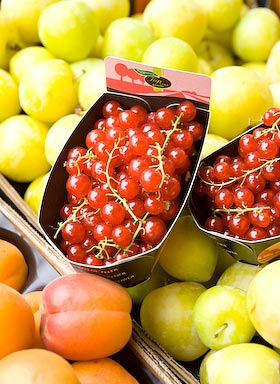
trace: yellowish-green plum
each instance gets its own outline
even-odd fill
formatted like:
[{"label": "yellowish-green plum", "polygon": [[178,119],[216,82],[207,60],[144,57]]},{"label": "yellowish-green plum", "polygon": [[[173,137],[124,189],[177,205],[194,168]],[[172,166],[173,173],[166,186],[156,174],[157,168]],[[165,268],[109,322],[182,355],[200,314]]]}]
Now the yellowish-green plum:
[{"label": "yellowish-green plum", "polygon": [[280,81],[272,83],[269,85],[273,98],[273,106],[279,108],[280,108]]},{"label": "yellowish-green plum", "polygon": [[205,39],[198,43],[194,50],[198,56],[204,58],[208,62],[209,62],[214,71],[215,70],[222,67],[234,65],[234,58],[230,50],[224,46],[217,42]]},{"label": "yellowish-green plum", "polygon": [[280,20],[278,15],[272,10],[267,7],[258,7],[254,8],[251,8],[240,20],[235,26],[233,32],[232,37],[233,51],[239,58],[245,61],[266,61],[268,58],[271,50],[274,45],[280,38]]},{"label": "yellowish-green plum", "polygon": [[267,67],[267,63],[265,62],[259,61],[261,62],[257,62],[251,61],[253,62],[246,62],[241,64],[241,66],[252,70],[256,72],[260,76],[262,80],[268,84],[270,83],[268,75]]},{"label": "yellowish-green plum", "polygon": [[54,124],[50,127],[46,137],[45,144],[45,152],[48,162],[52,165],[54,164],[63,147],[81,119],[81,115],[76,114],[72,114],[66,115],[57,120]]},{"label": "yellowish-green plum", "polygon": [[235,65],[217,69],[211,75],[212,82],[211,85],[210,110],[211,116],[209,128],[209,133],[224,137],[229,140],[234,138],[246,130],[249,126],[259,124],[265,111],[272,106],[273,98],[268,84],[263,81],[258,74],[251,70],[240,66]]},{"label": "yellowish-green plum", "polygon": [[174,37],[164,37],[156,40],[148,46],[144,53],[141,61],[145,64],[157,67],[168,68],[187,71],[192,72],[198,72],[198,58],[192,46],[185,41],[181,39]]},{"label": "yellowish-green plum", "polygon": [[0,69],[0,106],[1,104],[0,113],[0,123],[6,119],[11,116],[19,114],[21,110],[19,99],[18,90],[18,86],[16,82],[13,78],[10,73],[3,69]]},{"label": "yellowish-green plum", "polygon": [[217,282],[217,285],[226,285],[236,287],[241,289],[247,292],[249,284],[253,278],[262,268],[262,266],[258,265],[249,264],[244,262],[237,261],[229,266],[222,274]]},{"label": "yellowish-green plum", "polygon": [[269,56],[266,62],[267,74],[270,83],[280,82],[280,41],[279,41],[275,43],[270,52]]},{"label": "yellowish-green plum", "polygon": [[192,216],[188,215],[184,215],[179,218],[165,242],[159,254],[159,262],[162,268],[170,275],[179,280],[185,281],[206,282],[212,278],[217,263],[218,255],[218,248],[215,240],[200,230],[194,222]]},{"label": "yellowish-green plum", "polygon": [[150,277],[146,280],[132,287],[126,288],[127,291],[130,295],[134,304],[138,305],[138,306],[142,304],[143,300],[147,295],[149,293],[155,289],[168,284],[175,282],[175,279],[166,273],[158,262],[151,273]]},{"label": "yellowish-green plum", "polygon": [[18,83],[23,74],[27,71],[31,70],[32,65],[46,60],[55,58],[53,54],[44,47],[40,46],[30,46],[22,49],[17,52],[13,56],[10,60],[9,65],[9,72]]},{"label": "yellowish-green plum", "polygon": [[232,53],[232,34],[233,28],[227,30],[222,32],[213,30],[208,26],[205,34],[204,39],[207,40],[213,41],[220,44],[225,47]]},{"label": "yellowish-green plum", "polygon": [[247,384],[251,383],[258,384],[262,384],[266,383],[273,384],[278,384],[280,380],[279,366],[280,362],[280,355],[270,347],[264,345],[251,342],[232,345],[221,349],[217,351],[207,353],[201,364],[200,377],[200,384]]},{"label": "yellowish-green plum", "polygon": [[176,37],[184,40],[192,46],[194,46],[203,39],[207,28],[207,15],[204,9],[198,4],[196,0],[172,0],[174,1],[166,0],[151,0],[144,9],[143,15],[143,19],[155,32],[157,38],[168,37]]},{"label": "yellowish-green plum", "polygon": [[51,5],[42,11],[38,21],[38,31],[41,43],[56,57],[64,60],[70,62],[81,60],[87,57],[96,45],[100,30],[97,18],[87,4],[78,0],[60,1]]},{"label": "yellowish-green plum", "polygon": [[153,30],[141,20],[130,17],[124,17],[113,21],[105,31],[102,46],[102,58],[109,56],[114,56],[125,59],[137,61],[141,61],[143,54],[147,48],[155,39]]},{"label": "yellowish-green plum", "polygon": [[191,361],[195,360],[203,355],[208,351],[208,347],[204,345],[198,336],[193,323],[193,309],[196,301],[199,297],[206,289],[202,284],[195,282],[176,282],[160,287],[150,292],[144,299],[140,308],[140,321],[144,330],[168,352],[174,359],[182,361]]},{"label": "yellowish-green plum", "polygon": [[13,56],[15,54],[26,45],[21,41],[18,31],[12,21],[3,15],[3,13],[0,9],[0,37],[1,35],[0,44],[0,68],[7,70],[9,69],[9,64],[10,60]]},{"label": "yellowish-green plum", "polygon": [[128,17],[130,14],[130,0],[81,0],[86,3],[90,6],[97,18],[100,26],[100,30],[103,35],[108,26],[115,20],[124,17]]},{"label": "yellowish-green plum", "polygon": [[1,11],[5,17],[9,19],[17,29],[19,33],[21,40],[31,45],[40,43],[40,39],[38,33],[38,21],[42,11],[50,5],[61,0],[1,0]]},{"label": "yellowish-green plum", "polygon": [[207,133],[205,137],[201,154],[201,159],[203,159],[211,154],[215,151],[219,149],[228,143],[230,141],[225,138],[224,137],[209,133]]},{"label": "yellowish-green plum", "polygon": [[37,216],[38,215],[45,188],[49,176],[49,172],[46,172],[48,173],[39,176],[32,181],[28,186],[23,196],[24,200],[28,205],[34,212]]},{"label": "yellowish-green plum", "polygon": [[250,318],[259,335],[270,344],[280,349],[280,322],[279,320],[280,316],[279,301],[280,281],[279,277],[280,269],[280,260],[277,260],[264,266],[260,272],[253,278],[248,288],[247,295],[247,307]]},{"label": "yellowish-green plum", "polygon": [[99,68],[103,71],[105,67],[104,66],[104,60],[99,58],[88,57],[88,58],[71,63],[70,62],[70,66],[73,72],[74,77],[75,85],[78,91],[78,86],[81,80],[86,73],[93,68]]},{"label": "yellowish-green plum", "polygon": [[216,285],[209,288],[199,296],[194,306],[193,313],[193,319],[196,330],[202,342],[212,350],[218,350],[229,345],[245,342],[250,342],[255,334],[255,329],[251,321],[247,312],[246,301],[246,292],[239,288],[226,285]]},{"label": "yellowish-green plum", "polygon": [[198,65],[197,72],[203,74],[210,76],[213,71],[213,69],[211,65],[208,61],[203,58],[199,56],[197,56],[198,61]]},{"label": "yellowish-green plum", "polygon": [[105,70],[105,66],[103,62],[103,65],[94,67],[90,69],[83,75],[78,84],[78,98],[79,104],[83,111],[88,110],[92,105],[101,95],[107,91],[106,83]]},{"label": "yellowish-green plum", "polygon": [[78,102],[76,89],[75,89],[73,73],[69,64],[61,59],[50,59],[33,65],[32,71],[29,71],[22,76],[19,83],[19,93],[20,103],[24,111],[29,115],[37,119],[47,123],[52,123],[54,122],[63,116],[73,112]]},{"label": "yellowish-green plum", "polygon": [[232,1],[224,0],[196,0],[200,6],[204,9],[207,15],[208,23],[208,27],[216,31],[226,31],[233,27],[240,18],[243,2],[242,0],[230,0]]},{"label": "yellowish-green plum", "polygon": [[50,165],[45,156],[44,145],[47,133],[49,129],[47,125],[31,117],[24,114],[20,114],[8,118],[0,124],[0,172],[11,180],[18,182],[30,182],[41,175],[49,171]]}]

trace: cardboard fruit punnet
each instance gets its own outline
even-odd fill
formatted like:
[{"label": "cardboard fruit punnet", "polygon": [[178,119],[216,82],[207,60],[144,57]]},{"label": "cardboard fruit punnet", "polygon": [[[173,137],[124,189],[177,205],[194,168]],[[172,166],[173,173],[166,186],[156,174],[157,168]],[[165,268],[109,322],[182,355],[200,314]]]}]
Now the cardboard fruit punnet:
[{"label": "cardboard fruit punnet", "polygon": [[[105,60],[106,68],[107,92],[102,95],[89,109],[79,123],[62,150],[51,170],[43,197],[39,214],[39,223],[46,238],[61,254],[65,258],[73,265],[76,270],[85,271],[91,273],[96,273],[111,279],[127,287],[133,286],[147,279],[150,275],[157,260],[156,256],[159,249],[169,234],[178,218],[186,206],[189,195],[199,163],[200,155],[204,139],[208,129],[211,80],[208,76],[199,74],[152,67],[140,63],[107,56]],[[196,154],[191,170],[186,189],[183,194],[178,214],[168,228],[167,234],[161,242],[150,251],[116,262],[109,266],[89,266],[68,260],[59,247],[60,240],[53,237],[58,223],[61,219],[59,213],[60,209],[67,201],[67,192],[65,186],[67,175],[64,165],[69,150],[75,146],[85,146],[85,138],[87,133],[93,129],[94,122],[101,117],[102,107],[107,100],[118,100],[124,108],[129,108],[136,104],[142,105],[149,111],[153,111],[161,107],[177,105],[184,99],[189,99],[196,105],[197,111],[196,120],[203,124],[205,128],[205,135],[196,145]]]},{"label": "cardboard fruit punnet", "polygon": [[[199,229],[215,239],[218,244],[237,260],[256,265],[268,261],[277,257],[280,255],[280,236],[276,236],[260,240],[249,241],[241,239],[236,239],[232,237],[213,231],[206,230],[203,224],[205,220],[212,212],[207,208],[204,197],[199,196],[193,191],[190,196],[189,205],[190,211],[195,222]],[[203,159],[200,165],[212,165],[217,157],[217,156],[222,155],[234,156],[238,155],[238,145],[240,137],[247,133],[252,133],[256,128],[265,126],[261,123],[257,125],[248,129],[248,130],[232,140],[224,146]],[[199,179],[197,174],[195,182]]]}]

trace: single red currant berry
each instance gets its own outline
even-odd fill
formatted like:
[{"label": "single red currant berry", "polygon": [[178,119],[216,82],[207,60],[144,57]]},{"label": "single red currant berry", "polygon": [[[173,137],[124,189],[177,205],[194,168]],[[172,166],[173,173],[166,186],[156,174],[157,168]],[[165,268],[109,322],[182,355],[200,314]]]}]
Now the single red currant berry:
[{"label": "single red currant berry", "polygon": [[180,115],[180,121],[184,122],[188,122],[193,120],[195,117],[197,112],[196,107],[193,102],[187,100],[182,102],[178,105],[176,112],[179,117]]},{"label": "single red currant berry", "polygon": [[160,218],[156,216],[150,216],[152,217],[148,217],[143,226],[143,230],[141,233],[141,237],[143,241],[150,245],[155,246],[160,243],[160,242],[164,237],[167,231],[167,228],[165,222]]},{"label": "single red currant berry", "polygon": [[63,239],[70,242],[71,243],[78,243],[82,241],[84,239],[86,231],[82,223],[78,221],[70,221],[63,225],[63,226],[61,230],[61,234]]}]

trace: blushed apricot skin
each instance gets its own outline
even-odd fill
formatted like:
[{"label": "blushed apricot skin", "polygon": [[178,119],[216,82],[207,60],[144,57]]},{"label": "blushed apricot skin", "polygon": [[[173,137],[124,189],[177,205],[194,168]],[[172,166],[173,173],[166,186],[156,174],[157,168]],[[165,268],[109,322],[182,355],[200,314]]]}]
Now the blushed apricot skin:
[{"label": "blushed apricot skin", "polygon": [[41,338],[40,330],[41,312],[41,303],[42,291],[40,290],[36,290],[38,291],[33,291],[23,294],[23,296],[30,306],[32,310],[34,316],[35,326],[35,333],[32,348],[41,348],[45,349],[46,348]]},{"label": "blushed apricot skin", "polygon": [[122,286],[110,280],[93,274],[78,273],[61,276],[51,282],[43,289],[41,315],[41,336],[44,344],[48,349],[57,353],[69,360],[88,360],[107,357],[121,350],[129,340],[132,332],[132,321],[130,313],[132,306],[132,302],[130,296]]}]

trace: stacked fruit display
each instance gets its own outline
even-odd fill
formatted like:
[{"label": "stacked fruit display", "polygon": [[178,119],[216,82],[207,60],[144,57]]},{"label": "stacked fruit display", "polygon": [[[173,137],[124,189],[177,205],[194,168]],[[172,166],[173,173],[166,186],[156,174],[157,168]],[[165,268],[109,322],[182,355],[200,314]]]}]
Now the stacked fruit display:
[{"label": "stacked fruit display", "polygon": [[[279,59],[280,17],[268,8],[250,7],[244,1],[202,0],[151,0],[141,14],[131,15],[129,1],[112,0],[105,2],[94,0],[50,0],[46,1],[2,0],[0,14],[1,41],[0,46],[1,109],[0,114],[0,172],[12,182],[22,185],[25,199],[36,213],[49,172],[68,137],[89,107],[106,91],[104,58],[108,55],[134,60],[154,66],[202,73],[211,77],[212,85],[210,107],[211,119],[203,156],[258,123],[269,108],[280,108],[280,84]],[[273,261],[267,265],[250,265],[236,261],[210,237],[197,228],[191,216],[187,215],[179,219],[159,255],[159,261],[149,280],[127,290],[134,302],[135,316],[147,332],[173,357],[196,374],[202,384],[261,383],[279,383],[279,295],[279,261]],[[87,290],[83,284],[85,274],[51,283],[36,297],[43,312],[36,316],[42,321],[41,334],[34,335],[35,325],[30,310],[18,295],[1,285],[0,299],[5,297],[24,313],[23,331],[18,335],[16,343],[23,340],[24,345],[16,345],[16,350],[26,349],[19,354],[9,353],[0,362],[1,383],[9,382],[16,363],[31,364],[30,372],[44,360],[44,371],[65,376],[47,377],[46,382],[86,382],[83,372],[95,370],[97,361],[105,365],[104,356],[115,352],[127,342],[131,331],[130,313],[131,303],[123,288],[115,285],[100,289],[102,297],[92,298],[97,291],[95,283],[87,282]],[[278,151],[272,152],[271,136],[278,138],[278,122],[264,130],[271,145],[253,142],[253,151],[262,150],[261,160],[251,155],[246,158],[246,175],[258,171],[258,179],[267,173],[266,183],[277,183]],[[247,207],[258,230],[250,231],[253,241],[265,237],[261,223],[268,208],[271,214],[271,188],[259,199],[265,199],[265,206],[257,210],[257,216]],[[12,316],[7,322],[5,302],[0,318],[12,327],[10,334],[4,326],[7,343],[10,347],[15,340],[12,326],[17,325],[18,313],[8,312]],[[96,326],[91,301],[95,302],[103,316]],[[244,135],[239,155],[244,155],[244,147],[251,145],[250,137]],[[276,191],[273,195],[275,224],[278,218]],[[219,194],[217,210],[225,209],[223,197]],[[89,350],[103,351],[100,356],[87,354]],[[94,194],[87,191],[92,205],[96,203]],[[77,375],[70,368],[67,360],[78,360],[72,365]],[[214,183],[228,183],[218,175]],[[227,166],[225,153],[219,165]],[[117,345],[116,349],[105,351],[101,348]],[[110,373],[116,369],[109,360]],[[134,151],[142,150],[134,141]],[[157,193],[156,189],[146,191],[150,195]],[[116,296],[121,311],[116,310]],[[132,377],[121,380],[133,383]],[[112,338],[106,341],[108,329]],[[214,148],[207,147],[214,139]],[[93,283],[88,296],[84,294]],[[52,349],[58,356],[48,354]],[[240,232],[240,224],[233,226]],[[23,380],[19,372],[16,380]],[[122,319],[116,319],[116,312]]]}]

